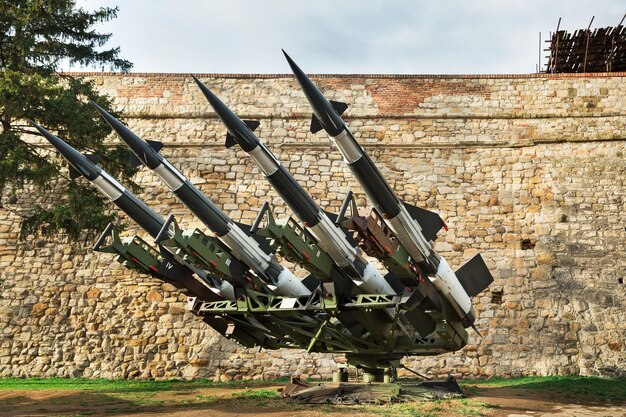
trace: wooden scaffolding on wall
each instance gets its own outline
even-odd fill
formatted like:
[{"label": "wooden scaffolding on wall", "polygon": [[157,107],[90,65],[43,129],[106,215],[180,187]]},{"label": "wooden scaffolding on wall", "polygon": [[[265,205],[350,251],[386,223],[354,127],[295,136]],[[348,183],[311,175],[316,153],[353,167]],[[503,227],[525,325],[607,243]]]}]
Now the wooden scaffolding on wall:
[{"label": "wooden scaffolding on wall", "polygon": [[560,30],[561,19],[559,19],[556,32],[550,36],[548,48],[543,51],[548,51],[546,69],[542,72],[551,73],[616,72],[626,71],[626,28],[623,24],[626,14],[617,26],[613,27],[590,29],[594,19],[592,18],[588,28],[576,30],[572,33],[565,30]]}]

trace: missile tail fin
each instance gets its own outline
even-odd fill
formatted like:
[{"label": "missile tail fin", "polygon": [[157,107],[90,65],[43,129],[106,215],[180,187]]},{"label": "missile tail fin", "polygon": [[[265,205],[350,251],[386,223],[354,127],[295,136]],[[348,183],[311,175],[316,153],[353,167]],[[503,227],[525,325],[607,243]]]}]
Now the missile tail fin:
[{"label": "missile tail fin", "polygon": [[69,165],[69,175],[71,180],[74,180],[79,177],[82,176],[80,172],[77,170],[71,165]]},{"label": "missile tail fin", "polygon": [[226,136],[225,146],[228,150],[229,149],[237,144],[237,143],[233,137],[230,133],[227,133]]},{"label": "missile tail fin", "polygon": [[314,113],[312,116],[310,129],[311,133],[316,133],[323,129],[323,127],[321,123]]},{"label": "missile tail fin", "polygon": [[346,103],[330,100],[330,102],[332,106],[335,110],[340,117],[346,110],[347,110],[348,106]]},{"label": "missile tail fin", "polygon": [[101,155],[97,154],[85,154],[85,157],[90,161],[95,164],[101,163],[102,159]]},{"label": "missile tail fin", "polygon": [[[71,180],[73,180],[83,175],[69,163],[69,175]],[[98,164],[102,159],[101,155],[95,154],[85,154],[84,156],[90,161],[95,164]]]},{"label": "missile tail fin", "polygon": [[413,310],[404,312],[404,314],[411,324],[421,337],[426,337],[432,333],[436,328],[437,322],[427,313],[419,307]]},{"label": "missile tail fin", "polygon": [[[135,168],[140,166],[143,165],[142,161],[134,154],[136,153],[131,152],[129,158],[129,164],[131,168]],[[146,140],[149,146],[157,152],[158,152],[164,147],[163,143],[158,141]]]},{"label": "missile tail fin", "polygon": [[430,241],[435,240],[439,231],[443,228],[447,228],[444,222],[438,214],[406,203],[403,203],[409,214],[412,218],[418,222],[426,239]]},{"label": "missile tail fin", "polygon": [[478,254],[456,271],[456,275],[469,297],[473,297],[480,293],[484,290],[493,282],[493,278],[481,255]]},{"label": "missile tail fin", "polygon": [[320,285],[320,281],[311,274],[310,274],[302,280],[302,283],[312,292],[314,292]]},{"label": "missile tail fin", "polygon": [[149,146],[157,152],[159,152],[163,147],[164,146],[162,142],[158,141],[148,140],[146,140]]},{"label": "missile tail fin", "polygon": [[[259,127],[260,123],[259,121],[253,120],[243,120],[243,121],[249,129],[253,132]],[[225,147],[228,149],[232,147],[237,144],[237,143],[234,138],[230,133],[231,132],[227,132],[225,144]]]},{"label": "missile tail fin", "polygon": [[404,286],[400,280],[397,275],[392,272],[388,272],[384,277],[388,284],[392,287],[395,292],[399,294],[403,292],[404,288]]},{"label": "missile tail fin", "polygon": [[253,132],[259,127],[260,123],[259,121],[255,120],[243,120],[243,121],[249,129]]}]

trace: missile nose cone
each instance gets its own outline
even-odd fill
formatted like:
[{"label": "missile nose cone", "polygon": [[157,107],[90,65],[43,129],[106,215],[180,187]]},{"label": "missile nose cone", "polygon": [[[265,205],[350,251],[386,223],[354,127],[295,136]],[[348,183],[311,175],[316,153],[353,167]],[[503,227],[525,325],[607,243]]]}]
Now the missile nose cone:
[{"label": "missile nose cone", "polygon": [[103,118],[131,149],[140,161],[149,168],[153,169],[159,166],[163,162],[163,157],[147,143],[133,132],[126,126],[113,116],[95,103],[91,102]]},{"label": "missile nose cone", "polygon": [[[281,49],[292,71],[296,77],[299,83],[305,91],[308,97],[309,93],[306,91],[312,88],[316,90],[317,89],[306,75],[300,68],[285,51]],[[320,94],[318,90],[319,95]]]},{"label": "missile nose cone", "polygon": [[192,76],[208,101],[209,103],[226,127],[230,136],[233,140],[239,144],[244,151],[248,152],[257,147],[260,141],[253,133],[250,127],[231,110],[214,94],[202,83],[196,77]]},{"label": "missile nose cone", "polygon": [[192,75],[193,78],[200,89],[209,103],[217,114],[223,121],[222,116],[226,116],[229,112],[232,113],[218,97],[203,83],[194,76]]},{"label": "missile nose cone", "polygon": [[284,49],[281,49],[293,72],[297,72],[295,71],[298,70],[301,72],[302,72],[300,69],[286,52]]},{"label": "missile nose cone", "polygon": [[27,119],[59,152],[67,160],[71,167],[90,181],[92,181],[100,175],[101,169],[82,154],[59,138],[51,133],[41,126],[29,119]]},{"label": "missile nose cone", "polygon": [[[315,116],[323,128],[332,136],[339,134],[344,129],[344,124],[341,118],[333,106],[324,96],[310,79],[298,66],[283,49],[284,55],[313,110]],[[311,130],[314,132],[317,130]]]}]

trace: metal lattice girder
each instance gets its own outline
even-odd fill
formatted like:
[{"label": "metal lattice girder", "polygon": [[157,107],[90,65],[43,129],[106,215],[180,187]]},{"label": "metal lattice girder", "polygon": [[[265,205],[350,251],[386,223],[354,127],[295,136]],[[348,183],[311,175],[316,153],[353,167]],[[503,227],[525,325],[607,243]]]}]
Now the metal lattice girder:
[{"label": "metal lattice girder", "polygon": [[330,256],[319,247],[315,238],[305,229],[301,226],[291,217],[284,220],[275,220],[274,215],[268,206],[264,211],[267,216],[267,223],[265,227],[261,228],[256,231],[258,235],[267,237],[271,239],[270,244],[279,254],[289,261],[297,264],[304,268],[318,279],[324,282],[330,282],[333,262]]},{"label": "metal lattice girder", "polygon": [[110,223],[99,238],[97,243],[94,247],[95,251],[117,255],[116,260],[128,268],[134,270],[144,273],[153,274],[158,270],[159,265],[163,262],[163,258],[159,251],[137,236],[132,236],[121,239],[116,226]]},{"label": "metal lattice girder", "polygon": [[[372,310],[381,310],[398,303],[400,297],[380,294],[364,294],[356,296],[345,305],[338,307],[335,299],[330,299],[327,306],[323,301],[313,307],[307,300],[290,297],[270,296],[249,290],[249,296],[236,301],[219,301],[199,303],[192,307],[199,315],[216,316],[227,316],[241,325],[246,322],[246,317],[251,316],[270,322],[286,334],[291,344],[284,342],[281,346],[325,352],[346,353],[368,352],[369,354],[388,352],[402,352],[413,355],[427,355],[438,354],[459,349],[464,346],[467,339],[467,333],[459,323],[445,321],[442,314],[438,312],[438,324],[436,330],[426,338],[416,335],[409,336],[398,333],[395,325],[383,326],[379,323],[372,323],[372,327],[380,329],[379,335],[366,332],[358,336],[353,335],[336,317],[338,312],[349,309],[358,313],[365,322],[371,319]],[[388,334],[383,344],[379,339]],[[304,310],[309,314],[303,315]]]},{"label": "metal lattice girder", "polygon": [[163,246],[171,248],[185,261],[193,264],[198,267],[206,270],[228,281],[239,280],[240,276],[234,276],[232,265],[237,262],[232,256],[222,248],[219,242],[216,238],[206,235],[198,229],[195,229],[182,231],[172,215],[167,220],[164,226],[165,230],[169,231],[170,237],[159,241]]}]

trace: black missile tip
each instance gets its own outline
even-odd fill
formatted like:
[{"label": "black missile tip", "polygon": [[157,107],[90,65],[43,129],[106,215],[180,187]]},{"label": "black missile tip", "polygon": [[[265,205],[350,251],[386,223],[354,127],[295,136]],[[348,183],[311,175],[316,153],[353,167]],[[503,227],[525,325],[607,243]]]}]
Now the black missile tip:
[{"label": "black missile tip", "polygon": [[39,133],[45,136],[48,132],[41,126],[31,119],[29,118],[25,119],[34,127],[39,131]]},{"label": "black missile tip", "polygon": [[102,114],[109,114],[109,113],[96,103],[93,101],[89,101],[89,104],[93,106],[96,110]]},{"label": "black missile tip", "polygon": [[101,107],[97,105],[94,101],[89,101],[89,104],[93,106],[93,107],[97,109],[101,109]]},{"label": "black missile tip", "polygon": [[283,49],[283,53],[292,71],[298,80],[306,76],[304,72],[291,58]]},{"label": "black missile tip", "polygon": [[90,104],[99,112],[101,116],[110,126],[112,128],[117,131],[118,129],[115,127],[122,124],[122,123],[107,111],[93,101],[90,101]]},{"label": "black missile tip", "polygon": [[93,101],[90,101],[89,104],[93,106],[100,114],[105,120],[106,121],[110,124],[109,119],[110,118],[112,118],[112,116],[105,110]]},{"label": "black missile tip", "polygon": [[201,90],[207,89],[207,88],[195,75],[191,74],[191,76]]},{"label": "black missile tip", "polygon": [[226,107],[212,91],[203,83],[196,78],[194,77],[195,80],[198,86],[203,93],[206,98],[209,102],[211,106],[215,109],[216,106],[222,106]]},{"label": "black missile tip", "polygon": [[106,110],[93,101],[90,101],[90,103],[100,114],[111,127],[113,127],[113,124],[118,123],[122,123],[118,120]]},{"label": "black missile tip", "polygon": [[286,52],[284,49],[281,49],[285,57],[290,65],[290,66],[294,67],[292,66],[296,65],[294,61],[291,58]]},{"label": "black missile tip", "polygon": [[27,118],[26,120],[42,134],[45,135],[50,133],[44,128],[40,125],[31,119]]}]

